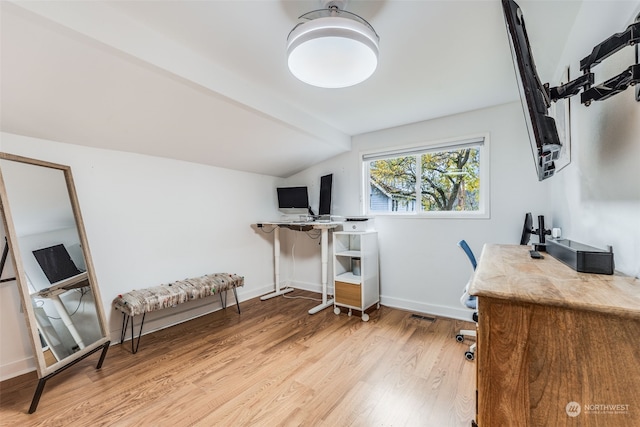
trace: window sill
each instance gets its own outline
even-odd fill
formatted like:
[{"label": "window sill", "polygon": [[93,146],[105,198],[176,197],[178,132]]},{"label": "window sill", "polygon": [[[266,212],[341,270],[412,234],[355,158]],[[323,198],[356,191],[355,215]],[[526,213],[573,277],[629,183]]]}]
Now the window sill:
[{"label": "window sill", "polygon": [[365,215],[372,217],[396,218],[407,219],[490,219],[490,214],[487,212],[440,212],[418,213],[410,213],[370,212]]}]

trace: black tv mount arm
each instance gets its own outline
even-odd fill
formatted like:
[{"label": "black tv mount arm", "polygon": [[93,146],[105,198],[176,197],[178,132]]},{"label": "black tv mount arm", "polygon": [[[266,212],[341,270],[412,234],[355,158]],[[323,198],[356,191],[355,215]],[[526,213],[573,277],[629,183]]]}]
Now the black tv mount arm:
[{"label": "black tv mount arm", "polygon": [[[640,68],[636,52],[636,64],[632,65],[619,74],[594,87],[594,75],[591,71],[591,67],[596,65],[626,46],[633,46],[640,42],[640,14],[634,23],[628,26],[624,32],[615,34],[593,48],[591,54],[580,61],[580,70],[583,71],[583,75],[563,85],[550,88],[548,83],[544,85],[551,101],[555,101],[577,95],[582,89],[581,102],[589,107],[592,101],[604,100],[640,82]],[[640,102],[640,91],[636,91],[636,100]]]},{"label": "black tv mount arm", "polygon": [[[531,227],[527,227],[528,224],[525,225],[525,231],[529,233],[530,235],[534,235],[538,237],[538,243],[533,245],[536,251],[546,251],[546,235],[552,235],[552,231],[545,228],[545,220],[543,215],[538,215],[538,226],[537,230],[531,223]],[[526,242],[520,244],[527,244],[529,238],[528,236]]]}]

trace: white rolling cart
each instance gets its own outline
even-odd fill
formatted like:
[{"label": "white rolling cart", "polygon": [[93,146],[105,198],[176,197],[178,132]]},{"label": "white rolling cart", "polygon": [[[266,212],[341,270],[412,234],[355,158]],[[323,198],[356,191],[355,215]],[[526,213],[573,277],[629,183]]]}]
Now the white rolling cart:
[{"label": "white rolling cart", "polygon": [[364,311],[374,305],[379,309],[380,303],[377,231],[344,231],[333,233],[334,273],[334,313],[339,316],[342,307],[349,308],[348,313],[350,317],[353,309],[362,311],[362,321],[369,321],[369,315]]}]

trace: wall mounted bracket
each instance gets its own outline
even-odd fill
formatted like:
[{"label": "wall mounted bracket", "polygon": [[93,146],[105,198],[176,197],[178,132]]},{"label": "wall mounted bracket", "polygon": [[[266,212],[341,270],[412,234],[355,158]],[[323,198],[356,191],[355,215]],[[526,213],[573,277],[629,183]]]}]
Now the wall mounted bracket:
[{"label": "wall mounted bracket", "polygon": [[[582,90],[580,102],[588,106],[594,101],[604,100],[616,94],[640,83],[640,66],[638,62],[638,54],[637,45],[640,41],[640,14],[634,23],[628,26],[624,32],[615,34],[593,48],[591,54],[580,61],[580,70],[583,71],[583,75],[563,85],[550,88],[548,84],[544,84],[550,99],[555,102],[560,99],[568,98],[577,94]],[[590,69],[626,46],[636,46],[635,64],[613,77],[598,85],[594,86],[594,75]],[[636,101],[640,101],[640,91],[636,88]]]}]

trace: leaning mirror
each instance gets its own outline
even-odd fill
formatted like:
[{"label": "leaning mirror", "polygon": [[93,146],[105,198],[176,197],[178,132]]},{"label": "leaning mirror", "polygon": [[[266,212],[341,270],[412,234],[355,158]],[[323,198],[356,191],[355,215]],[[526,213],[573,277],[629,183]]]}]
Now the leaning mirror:
[{"label": "leaning mirror", "polygon": [[0,153],[0,198],[5,229],[27,324],[30,333],[39,381],[29,410],[32,414],[36,409],[45,384],[48,379],[95,352],[102,350],[97,368],[101,367],[110,342],[104,313],[77,198],[70,167],[4,153]]}]

